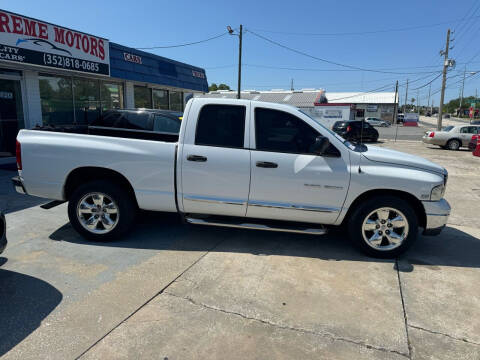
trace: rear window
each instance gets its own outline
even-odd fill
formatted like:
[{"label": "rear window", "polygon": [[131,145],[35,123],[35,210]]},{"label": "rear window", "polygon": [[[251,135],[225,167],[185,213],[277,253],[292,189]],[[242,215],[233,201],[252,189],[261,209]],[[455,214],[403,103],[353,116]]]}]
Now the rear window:
[{"label": "rear window", "polygon": [[448,132],[452,130],[454,127],[455,126],[447,126],[443,128],[442,131]]},{"label": "rear window", "polygon": [[200,145],[224,147],[235,148],[244,148],[245,118],[246,110],[245,106],[229,105],[205,105],[200,112],[197,125],[195,141],[195,145]]},{"label": "rear window", "polygon": [[153,129],[153,121],[150,116],[150,113],[144,112],[128,112],[126,118],[127,120],[125,124],[125,128],[129,129],[140,130],[147,130],[152,131]]},{"label": "rear window", "polygon": [[344,122],[335,122],[334,126],[332,127],[336,129],[338,128],[345,127],[346,125],[346,123]]}]

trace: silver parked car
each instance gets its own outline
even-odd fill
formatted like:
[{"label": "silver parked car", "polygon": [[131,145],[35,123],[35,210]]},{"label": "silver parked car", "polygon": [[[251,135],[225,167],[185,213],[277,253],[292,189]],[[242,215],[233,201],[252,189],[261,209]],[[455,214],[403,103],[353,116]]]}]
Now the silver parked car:
[{"label": "silver parked car", "polygon": [[367,122],[371,125],[374,126],[386,127],[390,126],[390,123],[381,119],[373,117],[366,117],[365,120]]},{"label": "silver parked car", "polygon": [[480,125],[461,125],[459,126],[448,126],[443,128],[442,131],[427,131],[422,139],[423,142],[428,144],[437,145],[443,148],[451,150],[457,150],[461,147],[468,147],[469,143],[471,139],[473,134],[480,134]]}]

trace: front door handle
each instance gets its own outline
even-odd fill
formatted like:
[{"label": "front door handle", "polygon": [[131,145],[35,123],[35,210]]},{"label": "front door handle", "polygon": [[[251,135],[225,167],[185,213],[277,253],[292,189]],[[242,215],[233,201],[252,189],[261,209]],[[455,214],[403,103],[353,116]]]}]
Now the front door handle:
[{"label": "front door handle", "polygon": [[256,164],[257,167],[270,168],[277,168],[279,164],[271,162],[257,161]]},{"label": "front door handle", "polygon": [[207,157],[198,155],[188,155],[187,158],[188,161],[202,162],[206,162],[207,161]]}]

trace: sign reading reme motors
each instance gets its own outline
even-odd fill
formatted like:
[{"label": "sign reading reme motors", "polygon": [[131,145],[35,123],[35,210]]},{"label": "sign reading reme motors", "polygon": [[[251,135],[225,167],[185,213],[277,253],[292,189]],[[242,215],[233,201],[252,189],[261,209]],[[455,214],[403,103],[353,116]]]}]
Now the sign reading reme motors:
[{"label": "sign reading reme motors", "polygon": [[0,60],[62,69],[67,70],[106,75],[110,75],[109,58],[109,44],[108,40],[54,25],[5,11],[0,10]]}]

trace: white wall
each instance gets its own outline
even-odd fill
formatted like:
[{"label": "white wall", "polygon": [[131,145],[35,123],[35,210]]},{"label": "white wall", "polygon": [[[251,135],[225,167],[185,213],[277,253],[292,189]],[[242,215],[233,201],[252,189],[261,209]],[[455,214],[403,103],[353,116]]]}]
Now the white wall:
[{"label": "white wall", "polygon": [[23,76],[25,95],[22,97],[25,99],[26,103],[24,107],[25,111],[25,128],[31,128],[42,124],[42,116],[40,94],[38,74],[39,73],[35,71],[25,70],[23,72]]},{"label": "white wall", "polygon": [[135,108],[134,93],[134,85],[132,82],[126,81],[125,86],[125,108]]}]

